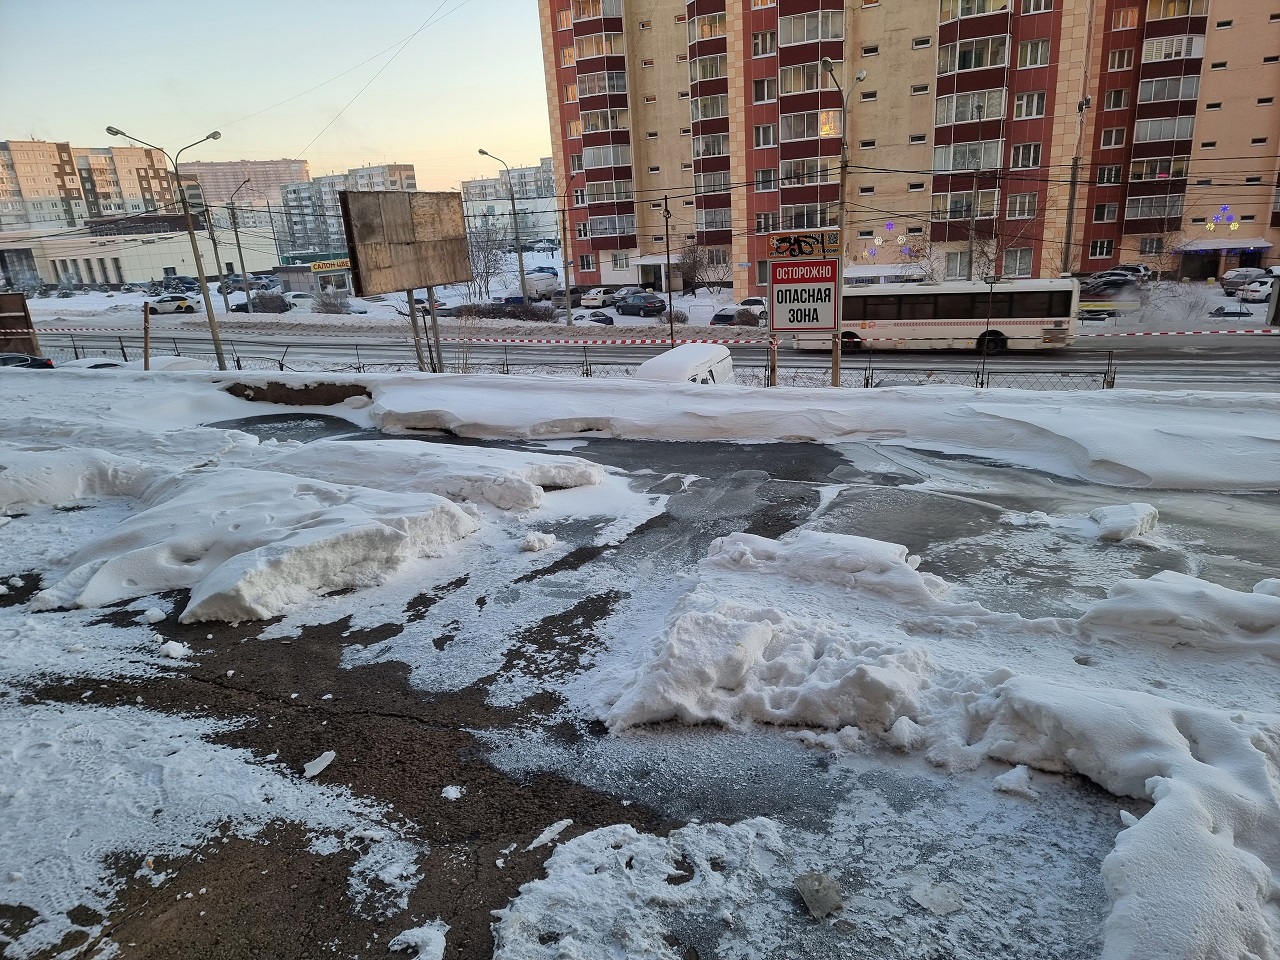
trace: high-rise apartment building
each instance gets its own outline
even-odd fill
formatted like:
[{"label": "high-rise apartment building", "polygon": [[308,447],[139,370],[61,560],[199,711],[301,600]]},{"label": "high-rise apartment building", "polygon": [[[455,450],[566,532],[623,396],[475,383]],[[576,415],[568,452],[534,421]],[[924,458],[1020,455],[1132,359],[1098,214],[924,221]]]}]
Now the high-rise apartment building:
[{"label": "high-rise apartment building", "polygon": [[[1139,261],[1188,276],[1212,276],[1231,266],[1275,261],[1280,227],[1280,4],[1274,0],[648,0],[539,0],[555,166],[568,174],[572,246],[578,282],[655,281],[668,239],[675,254],[695,245],[726,272],[739,295],[759,294],[765,285],[768,231],[842,225],[847,262],[868,266],[911,263],[936,276],[1052,276]],[[848,157],[844,214],[839,215],[842,141]]]},{"label": "high-rise apartment building", "polygon": [[184,177],[195,176],[200,182],[205,201],[210,206],[210,214],[219,226],[230,226],[229,204],[234,194],[241,227],[270,227],[269,212],[278,212],[282,204],[282,189],[284,185],[307,181],[311,178],[307,160],[276,160],[202,161],[182,161],[181,170]]},{"label": "high-rise apartment building", "polygon": [[345,173],[317,177],[305,182],[282,185],[281,189],[283,213],[282,220],[292,252],[316,252],[337,254],[347,248],[338,196],[339,191],[371,191],[375,190],[416,191],[416,174],[412,164],[388,164],[350,169]]},{"label": "high-rise apartment building", "polygon": [[510,177],[504,168],[496,177],[461,181],[461,191],[469,230],[487,229],[496,230],[508,237],[511,233],[511,195],[515,197],[519,231],[523,241],[558,237],[561,231],[559,209],[563,199],[558,195],[552,157],[545,157],[537,166],[510,167]]}]

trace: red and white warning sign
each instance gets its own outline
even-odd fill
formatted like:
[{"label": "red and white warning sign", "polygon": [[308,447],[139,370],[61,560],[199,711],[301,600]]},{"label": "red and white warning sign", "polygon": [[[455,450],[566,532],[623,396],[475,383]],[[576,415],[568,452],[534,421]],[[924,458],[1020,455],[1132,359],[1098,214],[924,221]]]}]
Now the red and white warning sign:
[{"label": "red and white warning sign", "polygon": [[770,306],[769,317],[771,330],[779,332],[833,332],[837,330],[837,294],[839,287],[839,261],[835,259],[770,261]]}]

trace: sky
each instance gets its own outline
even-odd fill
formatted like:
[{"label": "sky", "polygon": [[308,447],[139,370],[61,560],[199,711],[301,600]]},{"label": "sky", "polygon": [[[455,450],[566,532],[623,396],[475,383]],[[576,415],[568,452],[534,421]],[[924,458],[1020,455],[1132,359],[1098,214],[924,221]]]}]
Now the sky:
[{"label": "sky", "polygon": [[[476,154],[481,146],[513,166],[535,163],[551,151],[536,2],[532,0],[384,0],[368,5],[331,0],[295,4],[277,0],[163,3],[152,0],[65,0],[57,5],[29,0],[0,0],[0,139],[66,140],[80,147],[116,144],[104,131],[109,124],[174,152],[217,128],[223,137],[186,152],[184,159],[217,160],[304,158],[313,176],[386,161],[414,163],[420,189],[455,189],[461,180],[495,175],[501,166]],[[22,41],[39,37],[60,39],[52,45]]]}]

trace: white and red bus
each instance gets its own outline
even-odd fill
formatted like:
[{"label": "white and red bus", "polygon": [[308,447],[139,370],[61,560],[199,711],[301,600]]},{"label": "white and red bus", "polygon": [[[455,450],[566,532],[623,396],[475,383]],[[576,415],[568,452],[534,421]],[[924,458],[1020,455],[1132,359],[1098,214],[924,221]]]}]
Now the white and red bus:
[{"label": "white and red bus", "polygon": [[[1072,345],[1078,332],[1079,283],[1069,279],[999,281],[993,284],[977,281],[952,281],[937,283],[884,283],[845,288],[840,335],[844,350],[868,349],[883,350],[975,349],[991,354],[1009,350],[1058,349]],[[831,334],[794,334],[792,341],[796,350],[831,350]]]}]

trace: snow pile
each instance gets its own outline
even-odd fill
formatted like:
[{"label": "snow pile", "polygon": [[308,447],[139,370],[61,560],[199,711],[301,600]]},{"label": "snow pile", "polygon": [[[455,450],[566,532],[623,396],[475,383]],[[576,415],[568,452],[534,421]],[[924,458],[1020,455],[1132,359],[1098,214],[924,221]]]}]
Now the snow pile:
[{"label": "snow pile", "polygon": [[758,818],[735,824],[688,825],[663,837],[641,834],[626,824],[600,828],[560,846],[545,864],[547,878],[526,883],[507,909],[496,911],[494,960],[542,960],[553,957],[646,957],[655,960],[676,960],[680,957],[667,938],[671,921],[687,921],[701,913],[719,915],[722,923],[733,923],[732,910],[756,903],[785,847],[774,821]]},{"label": "snow pile", "polygon": [[1108,541],[1120,541],[1149,534],[1155,530],[1158,518],[1158,511],[1152,505],[1144,503],[1132,503],[1134,504],[1109,506],[1097,509],[1091,512],[1090,517],[1099,527],[1098,538]]},{"label": "snow pile", "polygon": [[449,925],[440,920],[436,920],[422,926],[401,932],[389,941],[388,950],[394,952],[415,950],[417,960],[442,960],[446,946],[446,935],[450,929]]},{"label": "snow pile", "polygon": [[476,521],[447,500],[426,493],[409,498],[368,488],[302,480],[287,474],[224,467],[175,475],[151,484],[139,497],[144,509],[104,534],[90,540],[68,558],[62,578],[33,598],[32,609],[93,607],[179,588],[191,588],[191,600],[180,616],[181,621],[223,620],[234,622],[271,617],[317,593],[380,582],[390,570],[415,557],[434,554],[479,528]]},{"label": "snow pile", "polygon": [[24,449],[8,444],[0,444],[0,511],[8,514],[23,513],[39,507],[67,505],[87,497],[139,496],[149,483],[161,473],[155,468],[134,459],[96,450],[79,448],[45,447],[41,449]]},{"label": "snow pile", "polygon": [[[868,736],[952,770],[973,769],[990,758],[1048,771],[1075,771],[1116,794],[1154,801],[1155,810],[1123,832],[1103,871],[1115,907],[1106,925],[1106,960],[1280,957],[1280,919],[1271,875],[1280,865],[1280,713],[1247,715],[1120,689],[1088,687],[1007,669],[998,660],[1006,647],[1032,669],[1059,670],[1044,653],[1067,636],[1193,644],[1212,651],[1256,650],[1272,653],[1280,636],[1280,599],[1263,592],[1241,593],[1168,572],[1146,581],[1122,583],[1081,620],[1029,621],[946,600],[945,583],[914,569],[903,547],[846,536],[803,531],[778,541],[738,534],[715,541],[700,567],[700,581],[671,613],[666,626],[638,662],[607,675],[600,713],[613,730],[661,720],[731,724],[752,721],[813,728],[820,744],[855,750]],[[1013,770],[995,783],[1002,791],[1034,797],[1026,771]]]},{"label": "snow pile", "polygon": [[1280,596],[1269,594],[1264,580],[1248,594],[1172,571],[1163,571],[1146,580],[1122,580],[1108,590],[1108,598],[1093,605],[1080,620],[1081,626],[1092,634],[1112,634],[1127,642],[1152,642],[1175,647],[1188,647],[1224,651],[1255,651],[1280,660]]},{"label": "snow pile", "polygon": [[542,505],[544,490],[574,488],[602,483],[604,468],[584,460],[517,451],[395,440],[370,441],[321,441],[293,450],[265,463],[266,468],[330,482],[373,486],[389,492],[429,492],[456,501],[465,500],[486,503],[503,510],[532,510]]},{"label": "snow pile", "polygon": [[530,531],[521,542],[520,549],[524,552],[540,552],[550,548],[557,542],[556,534]]}]

